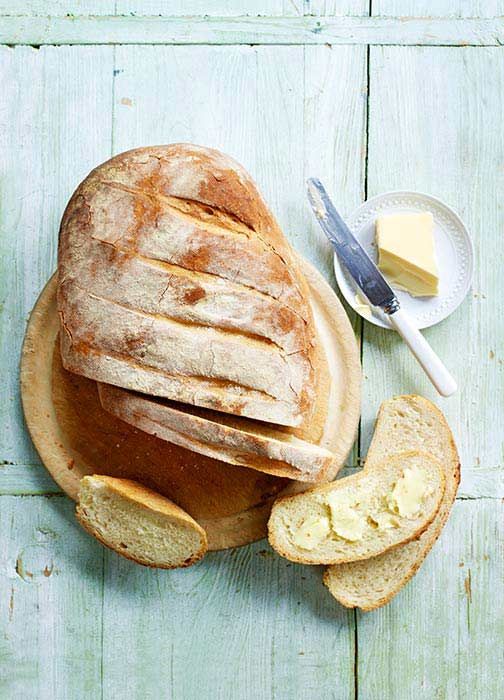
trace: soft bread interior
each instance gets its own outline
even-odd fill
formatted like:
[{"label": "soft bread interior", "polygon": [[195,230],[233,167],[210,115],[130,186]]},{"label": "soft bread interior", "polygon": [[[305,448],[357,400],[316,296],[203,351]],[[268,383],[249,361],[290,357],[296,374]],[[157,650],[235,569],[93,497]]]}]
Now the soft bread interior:
[{"label": "soft bread interior", "polygon": [[[417,452],[409,452],[393,457],[372,469],[298,495],[281,499],[274,504],[268,526],[270,543],[279,554],[293,561],[310,564],[339,563],[360,560],[375,556],[413,538],[418,537],[433,519],[439,507],[444,489],[444,476],[442,467],[439,462],[429,455]],[[408,470],[416,470],[422,477],[423,488],[418,512],[406,516],[394,509],[390,504],[397,485]],[[300,545],[300,536],[312,522],[317,534],[315,543]]]},{"label": "soft bread interior", "polygon": [[[167,568],[188,566],[201,557],[206,548],[206,537],[204,532],[196,522],[170,501],[131,481],[86,475],[81,481],[77,514],[78,519],[84,527],[104,544],[126,557],[148,566]],[[148,503],[147,499],[155,497],[155,503]]]}]

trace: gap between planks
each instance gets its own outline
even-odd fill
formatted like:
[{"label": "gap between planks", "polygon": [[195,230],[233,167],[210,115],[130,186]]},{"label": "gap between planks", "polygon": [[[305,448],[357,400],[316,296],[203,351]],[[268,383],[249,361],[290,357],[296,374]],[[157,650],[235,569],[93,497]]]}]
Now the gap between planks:
[{"label": "gap between planks", "polygon": [[293,45],[319,45],[328,44],[365,45],[454,46],[504,46],[504,17],[480,18],[356,17],[334,17],[312,16],[290,17],[173,17],[129,16],[71,16],[67,17],[3,16],[0,20],[0,45],[113,45],[117,44],[176,45],[238,45],[242,44]]}]

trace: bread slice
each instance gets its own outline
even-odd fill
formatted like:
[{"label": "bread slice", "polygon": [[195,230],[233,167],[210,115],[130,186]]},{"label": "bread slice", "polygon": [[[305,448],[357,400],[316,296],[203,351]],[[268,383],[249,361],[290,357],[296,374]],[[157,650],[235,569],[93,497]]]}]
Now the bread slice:
[{"label": "bread slice", "polygon": [[448,517],[457,492],[460,476],[460,461],[451,431],[442,412],[427,399],[413,394],[395,397],[382,403],[377,419],[375,431],[364,469],[375,469],[379,462],[405,449],[415,449],[428,451],[440,461],[445,471],[446,483],[443,499],[436,517],[419,539],[397,547],[389,552],[365,561],[328,567],[324,576],[324,582],[332,594],[342,605],[352,608],[357,607],[366,611],[375,609],[389,602],[413,576],[419,568],[438,537]]},{"label": "bread slice", "polygon": [[321,377],[320,358],[315,349],[315,327],[306,284],[294,254],[248,174],[234,160],[216,151],[186,143],[136,149],[119,155],[95,169],[73,194],[63,217],[60,231],[58,269],[58,306],[61,322],[61,351],[64,368],[96,380],[190,404],[296,428],[310,422],[317,394],[330,391]]},{"label": "bread slice", "polygon": [[[332,564],[367,559],[418,537],[433,520],[442,500],[445,479],[442,465],[430,455],[414,451],[404,453],[388,458],[374,468],[294,496],[287,496],[275,502],[268,524],[269,542],[277,552],[291,561],[308,564]],[[415,487],[418,488],[418,496],[413,499]]]},{"label": "bread slice", "polygon": [[78,504],[76,508],[76,516],[83,527],[103,544],[125,557],[145,566],[164,568],[188,567],[199,560],[207,550],[207,539],[205,531],[184,511],[166,498],[134,481],[99,475],[94,475],[81,478]]},{"label": "bread slice", "polygon": [[253,420],[229,415],[149,397],[106,384],[99,384],[99,397],[104,409],[137,428],[172,443],[199,453],[234,465],[250,467],[268,473],[309,482],[324,481],[329,473],[334,471],[334,455],[327,450],[299,439],[287,432]]}]

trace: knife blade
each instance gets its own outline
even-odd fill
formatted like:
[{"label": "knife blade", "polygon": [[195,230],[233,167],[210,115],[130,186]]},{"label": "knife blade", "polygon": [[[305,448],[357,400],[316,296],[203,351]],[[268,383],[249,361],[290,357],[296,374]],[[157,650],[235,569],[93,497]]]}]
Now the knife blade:
[{"label": "knife blade", "polygon": [[329,240],[333,245],[341,261],[359,287],[374,306],[379,306],[387,313],[391,313],[392,309],[399,309],[399,302],[393,290],[360,243],[354,236],[335,208],[320,180],[311,177],[307,182],[308,197],[314,213],[321,227]]},{"label": "knife blade", "polygon": [[457,384],[440,359],[400,305],[395,293],[359,242],[353,235],[335,208],[321,182],[314,177],[307,180],[308,197],[315,215],[321,227],[334,248],[339,258],[355,282],[374,306],[381,307],[387,315],[393,328],[399,333],[440,394],[444,396],[450,396],[457,390]]}]

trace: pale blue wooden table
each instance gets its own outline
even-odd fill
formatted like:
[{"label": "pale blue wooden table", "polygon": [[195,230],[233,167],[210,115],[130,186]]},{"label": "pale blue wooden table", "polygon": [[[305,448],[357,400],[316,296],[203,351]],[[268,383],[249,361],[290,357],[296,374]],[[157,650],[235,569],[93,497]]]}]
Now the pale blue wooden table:
[{"label": "pale blue wooden table", "polygon": [[[503,541],[504,393],[504,127],[504,0],[372,0],[243,0],[0,0],[0,315],[1,418],[0,453],[0,699],[172,698],[178,700],[246,698],[406,700],[453,698],[491,700],[504,697],[504,545]],[[450,522],[416,579],[387,607],[365,615],[340,608],[324,588],[319,569],[292,565],[273,554],[266,542],[208,556],[190,571],[147,571],[102,548],[75,525],[72,505],[43,469],[23,425],[18,388],[18,361],[27,315],[56,263],[57,228],[65,202],[85,173],[112,154],[134,146],[187,140],[222,149],[237,158],[254,176],[293,244],[334,283],[330,250],[312,221],[304,195],[304,178],[313,174],[323,179],[346,214],[368,196],[399,187],[431,192],[455,207],[466,221],[476,246],[476,272],[470,296],[452,317],[426,334],[460,381],[459,393],[441,402],[396,336],[351,318],[361,342],[364,379],[360,438],[348,464],[355,467],[366,453],[378,404],[393,393],[418,392],[439,402],[453,427],[462,456],[463,480]]]}]

